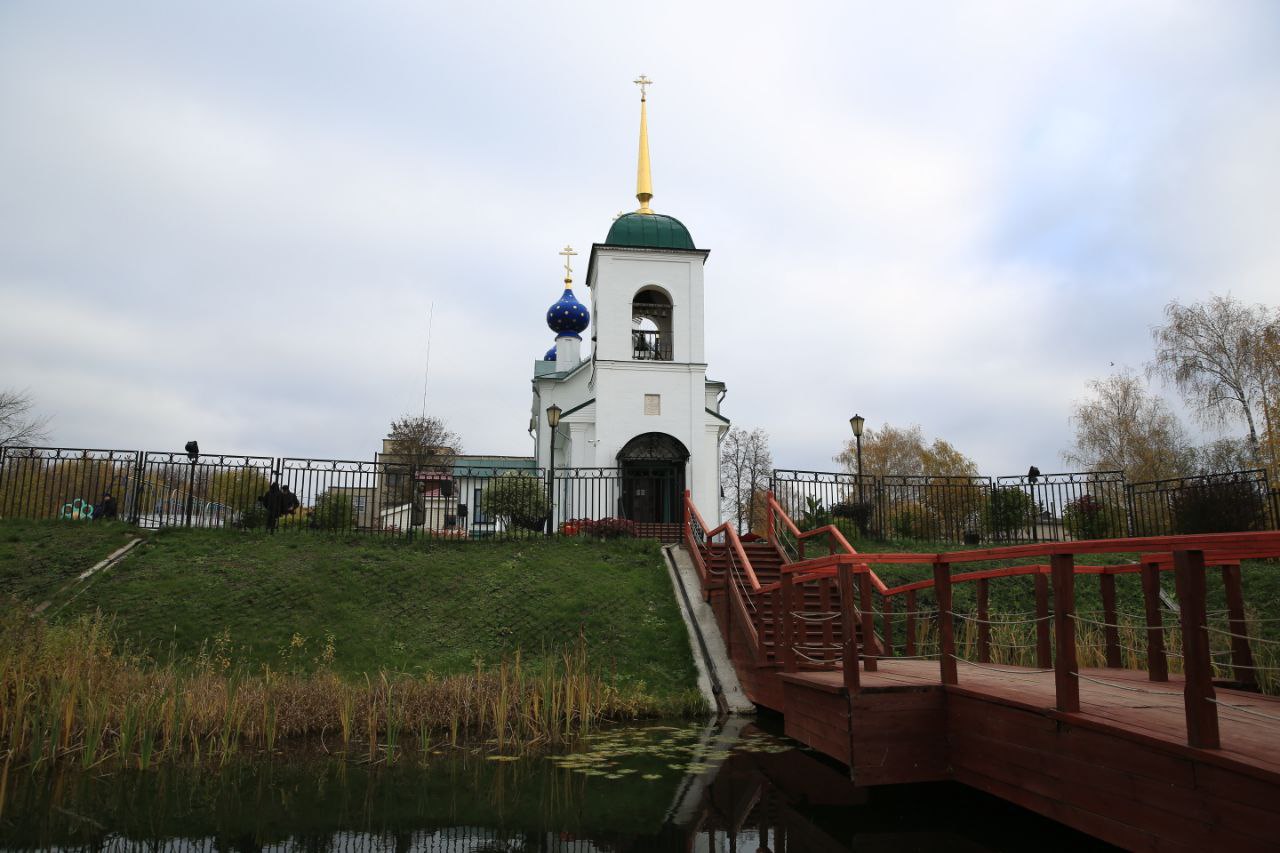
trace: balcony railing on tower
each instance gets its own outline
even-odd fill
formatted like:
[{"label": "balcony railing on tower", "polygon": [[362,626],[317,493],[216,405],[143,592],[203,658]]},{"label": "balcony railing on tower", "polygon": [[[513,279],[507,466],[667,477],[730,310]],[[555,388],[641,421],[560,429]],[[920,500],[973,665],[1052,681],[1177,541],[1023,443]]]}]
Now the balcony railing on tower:
[{"label": "balcony railing on tower", "polygon": [[672,349],[670,336],[662,331],[654,331],[636,330],[632,332],[633,338],[633,359],[638,360],[653,360],[668,361],[672,360]]}]

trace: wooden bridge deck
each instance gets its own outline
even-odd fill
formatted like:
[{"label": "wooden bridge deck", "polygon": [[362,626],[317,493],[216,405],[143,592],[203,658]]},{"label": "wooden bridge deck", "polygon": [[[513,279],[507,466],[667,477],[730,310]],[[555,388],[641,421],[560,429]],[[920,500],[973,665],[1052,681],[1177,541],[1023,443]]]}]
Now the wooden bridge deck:
[{"label": "wooden bridge deck", "polygon": [[860,690],[850,697],[839,670],[782,673],[786,733],[848,765],[855,783],[869,785],[949,779],[960,781],[1132,850],[1276,850],[1280,840],[1280,699],[1229,689],[1217,690],[1218,701],[1248,709],[1249,714],[1224,707],[1220,720],[1222,749],[1200,750],[1187,746],[1181,678],[1151,685],[1142,671],[1082,668],[1080,713],[1056,711],[1053,673],[1002,666],[1000,671],[963,666],[960,685],[940,685],[937,662],[880,660],[877,671],[863,672]]},{"label": "wooden bridge deck", "polygon": [[[995,669],[961,664],[961,684],[941,686],[936,661],[883,659],[877,670],[861,674],[862,693],[870,695],[928,689],[999,703],[1034,712],[1075,725],[1132,734],[1135,738],[1180,754],[1188,753],[1182,677],[1174,674],[1164,683],[1150,683],[1145,671],[1122,669],[1081,669],[1080,714],[1055,711],[1054,673],[1003,665]],[[1280,783],[1280,698],[1219,687],[1221,748],[1213,751],[1193,750],[1216,763],[1250,767],[1274,776]],[[844,694],[841,670],[824,670],[781,675],[785,681]]]},{"label": "wooden bridge deck", "polygon": [[[953,779],[986,791],[1123,847],[1139,850],[1280,850],[1280,700],[1243,687],[1276,668],[1271,657],[1254,658],[1252,646],[1273,643],[1246,612],[1241,583],[1242,561],[1280,557],[1280,531],[1045,543],[949,553],[858,554],[833,526],[801,532],[771,497],[768,536],[745,543],[728,524],[710,530],[689,503],[684,534],[742,687],[756,704],[782,713],[787,734],[848,766],[854,782],[864,786]],[[992,625],[1025,624],[1037,668],[992,663]],[[1017,576],[1034,582],[1034,609],[1020,614],[991,614],[989,584]],[[874,572],[877,565],[929,566],[924,579],[889,588]],[[1078,630],[1091,624],[1100,630],[1089,641],[1105,651],[1106,668],[1080,667]],[[1146,670],[1123,669],[1122,628],[1137,631]],[[1135,592],[1140,581],[1143,611],[1122,626],[1116,584]],[[1099,584],[1102,613],[1077,609],[1075,588],[1084,583]],[[955,613],[952,592],[958,584],[974,584],[976,609]],[[1220,576],[1227,607],[1211,613],[1207,607],[1207,583]],[[1076,562],[1077,556],[1138,554],[1136,562]],[[805,560],[804,543],[825,535],[828,554]],[[977,642],[961,650],[955,624],[963,619]],[[1175,605],[1161,600],[1162,574],[1174,581]],[[931,659],[915,659],[915,644],[924,644]],[[1240,686],[1214,680],[1231,671]],[[1175,658],[1183,673],[1170,673],[1169,657]],[[905,658],[885,653],[904,648]]]}]

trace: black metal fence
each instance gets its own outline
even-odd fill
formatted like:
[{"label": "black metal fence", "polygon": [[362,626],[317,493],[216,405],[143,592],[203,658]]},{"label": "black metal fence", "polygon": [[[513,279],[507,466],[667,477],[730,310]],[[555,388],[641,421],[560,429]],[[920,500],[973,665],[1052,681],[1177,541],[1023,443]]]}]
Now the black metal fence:
[{"label": "black metal fence", "polygon": [[1246,471],[1144,483],[1127,483],[1121,471],[1085,472],[988,477],[877,476],[779,469],[773,472],[771,488],[779,502],[804,529],[833,523],[849,536],[953,542],[1027,542],[1276,529],[1280,524],[1280,494],[1270,488],[1265,470]]},{"label": "black metal fence", "polygon": [[519,538],[557,533],[604,536],[654,536],[675,541],[681,516],[683,483],[674,478],[614,469],[556,469],[553,478],[531,464],[481,465],[452,460],[415,466],[387,459],[368,461],[68,448],[0,447],[0,518],[63,519],[79,521],[107,518],[123,520],[145,528],[183,527],[265,529],[285,534],[318,531],[408,538],[453,539]]}]

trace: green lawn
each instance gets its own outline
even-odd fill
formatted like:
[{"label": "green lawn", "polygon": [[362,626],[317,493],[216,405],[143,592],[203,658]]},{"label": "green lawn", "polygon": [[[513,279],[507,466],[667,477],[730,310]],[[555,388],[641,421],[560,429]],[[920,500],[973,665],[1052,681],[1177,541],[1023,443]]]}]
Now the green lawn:
[{"label": "green lawn", "polygon": [[[227,632],[235,661],[278,668],[309,668],[322,653],[326,635],[334,636],[333,668],[352,676],[388,669],[407,672],[455,673],[495,662],[519,649],[528,657],[571,644],[582,631],[593,663],[625,682],[643,682],[655,697],[672,697],[694,687],[696,677],[689,644],[658,546],[648,541],[587,542],[578,540],[423,544],[281,532],[277,536],[233,531],[171,530],[154,533],[119,565],[56,597],[47,617],[63,621],[100,609],[115,616],[118,636],[162,659],[193,657],[209,640]],[[0,520],[0,574],[8,592],[33,603],[123,542],[128,528]]]},{"label": "green lawn", "polygon": [[36,604],[49,598],[60,588],[134,538],[145,534],[130,526],[117,522],[40,521],[0,520],[0,597],[12,596]]}]

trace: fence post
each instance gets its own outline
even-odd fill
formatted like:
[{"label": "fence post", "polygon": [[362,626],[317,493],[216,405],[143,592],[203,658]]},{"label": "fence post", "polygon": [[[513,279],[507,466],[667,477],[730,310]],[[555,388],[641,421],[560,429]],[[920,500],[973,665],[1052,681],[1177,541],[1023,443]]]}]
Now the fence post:
[{"label": "fence post", "polygon": [[1238,683],[1252,687],[1257,686],[1253,660],[1247,634],[1241,583],[1241,566],[1237,563],[1225,565],[1221,567],[1227,605],[1229,630],[1232,634],[1231,640],[1234,677]]},{"label": "fence post", "polygon": [[858,573],[857,582],[859,593],[859,604],[861,615],[861,627],[864,667],[865,671],[876,671],[878,667],[877,660],[880,650],[874,636],[875,624],[875,616],[871,585],[869,575],[869,566],[866,571]]},{"label": "fence post", "polygon": [[135,526],[140,525],[141,505],[143,497],[145,469],[143,451],[135,451],[133,482],[133,487],[130,491],[129,505],[125,510],[125,517],[129,519],[129,523]]},{"label": "fence post", "polygon": [[784,672],[796,672],[796,654],[793,647],[794,637],[794,618],[793,614],[795,594],[793,576],[786,572],[784,567],[781,577],[782,603],[781,626],[781,635],[775,638],[775,642],[780,648]]},{"label": "fence post", "polygon": [[1049,620],[1049,579],[1042,571],[1038,571],[1034,576],[1036,627],[1036,645],[1037,667],[1043,669],[1052,667],[1051,627]]},{"label": "fence post", "polygon": [[1184,664],[1184,703],[1186,716],[1188,744],[1193,747],[1212,749],[1220,748],[1218,717],[1215,692],[1212,681],[1213,674],[1206,627],[1205,570],[1204,552],[1199,550],[1178,550],[1173,552],[1175,574],[1181,621]]},{"label": "fence post", "polygon": [[845,688],[852,695],[860,690],[859,655],[857,640],[856,610],[854,606],[853,575],[853,566],[847,563],[841,563],[837,567],[843,647],[842,651],[843,667],[843,680]]},{"label": "fence post", "polygon": [[954,629],[952,611],[952,589],[949,563],[935,562],[933,566],[938,612],[940,670],[942,684],[958,685],[957,662],[955,656]]},{"label": "fence post", "polygon": [[1149,680],[1155,682],[1168,682],[1167,656],[1165,652],[1163,620],[1160,599],[1159,562],[1146,562],[1141,565],[1141,574],[1147,630],[1147,651]]},{"label": "fence post", "polygon": [[772,505],[776,499],[772,488],[768,493],[765,503],[766,511],[766,535],[769,542],[776,545],[775,514]]},{"label": "fence post", "polygon": [[1130,537],[1135,537],[1139,535],[1136,514],[1136,503],[1134,497],[1134,486],[1126,481],[1124,485],[1126,502],[1127,518],[1127,535]]},{"label": "fence post", "polygon": [[978,656],[979,662],[990,663],[990,636],[989,613],[989,581],[985,578],[977,580],[977,586]]},{"label": "fence post", "polygon": [[1056,649],[1054,664],[1057,705],[1058,710],[1066,712],[1080,712],[1077,652],[1076,645],[1074,594],[1074,556],[1068,553],[1051,555],[1051,564],[1054,598],[1054,622]]},{"label": "fence post", "polygon": [[1122,668],[1119,644],[1118,621],[1116,598],[1115,575],[1104,572],[1099,577],[1101,598],[1103,605],[1103,612],[1106,664],[1107,668]]}]

